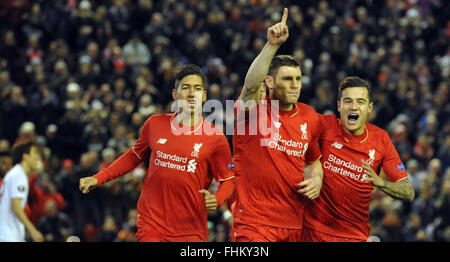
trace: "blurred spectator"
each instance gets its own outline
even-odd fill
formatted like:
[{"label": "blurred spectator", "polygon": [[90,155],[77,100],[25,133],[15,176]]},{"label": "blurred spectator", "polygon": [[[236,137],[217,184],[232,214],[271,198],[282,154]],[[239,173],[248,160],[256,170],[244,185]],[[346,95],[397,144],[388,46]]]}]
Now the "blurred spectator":
[{"label": "blurred spectator", "polygon": [[75,175],[74,162],[70,159],[63,159],[62,164],[60,172],[55,176],[54,180],[57,191],[61,193],[66,202],[66,205],[63,211],[70,216],[74,215],[74,206],[75,200],[79,193],[73,188],[77,188],[79,182],[76,179]]},{"label": "blurred spectator", "polygon": [[129,42],[125,45],[123,49],[123,53],[127,64],[131,67],[133,75],[136,77],[140,70],[142,68],[148,65],[151,59],[151,55],[149,50],[146,44],[142,42],[139,33],[135,32]]},{"label": "blurred spectator", "polygon": [[416,193],[418,194],[421,185],[426,173],[425,171],[420,169],[418,161],[414,159],[410,159],[406,164],[406,169],[408,174],[408,178],[410,181]]},{"label": "blurred spectator", "polygon": [[41,232],[44,236],[46,242],[64,242],[67,237],[73,234],[73,228],[72,223],[69,217],[63,212],[58,209],[58,203],[54,200],[50,200],[45,203],[45,212],[43,216],[39,219],[37,223],[37,227]]},{"label": "blurred spectator", "polygon": [[0,139],[0,152],[9,152],[11,148],[10,143],[8,140],[4,139]]},{"label": "blurred spectator", "polygon": [[132,208],[130,210],[129,208],[127,220],[124,222],[121,228],[126,230],[130,230],[133,234],[133,237],[137,230],[137,216],[138,214],[136,209]]},{"label": "blurred spectator", "polygon": [[27,100],[23,92],[23,88],[19,86],[13,86],[10,95],[6,100],[2,101],[1,108],[3,116],[1,126],[2,124],[2,130],[4,137],[10,141],[11,143],[15,141],[18,133],[19,127],[28,119],[29,115],[29,110],[27,107]]},{"label": "blurred spectator", "polygon": [[122,124],[120,124],[116,126],[115,125],[113,133],[113,137],[108,140],[107,142],[107,146],[112,148],[116,150],[118,152],[124,152],[128,150],[128,145],[127,130],[126,125]]},{"label": "blurred spectator", "polygon": [[13,86],[15,86],[14,82],[11,81],[9,71],[1,71],[0,74],[0,101],[8,97],[12,90]]},{"label": "blurred spectator", "polygon": [[114,217],[110,216],[106,216],[105,219],[102,230],[99,235],[98,237],[98,241],[105,242],[112,242],[116,240],[118,233],[118,228],[115,220]]},{"label": "blurred spectator", "polygon": [[95,21],[93,17],[93,13],[91,9],[91,3],[87,0],[83,0],[79,2],[78,9],[75,14],[74,21],[70,24],[73,26],[72,31],[73,39],[76,41],[72,41],[72,47],[76,52],[80,51],[84,47],[85,47],[88,42],[95,39]]},{"label": "blurred spectator", "polygon": [[404,241],[409,242],[421,242],[425,241],[426,234],[424,229],[421,225],[421,217],[420,215],[415,213],[411,213],[405,227],[404,226],[403,231]]},{"label": "blurred spectator", "polygon": [[140,114],[144,117],[147,117],[151,115],[155,112],[155,105],[152,104],[152,99],[150,95],[146,94],[141,97],[138,110]]},{"label": "blurred spectator", "polygon": [[34,190],[30,190],[30,195],[31,201],[30,205],[31,211],[31,216],[30,220],[35,223],[45,214],[46,204],[49,201],[53,200],[57,205],[58,210],[60,211],[64,210],[66,203],[64,198],[62,194],[56,191],[56,187],[52,181],[48,177],[44,175],[39,177],[38,181],[36,182]]},{"label": "blurred spectator", "polygon": [[28,122],[25,122],[20,126],[19,131],[18,137],[15,142],[16,143],[29,140],[36,140],[36,131],[35,124],[31,122],[27,121]]},{"label": "blurred spectator", "polygon": [[107,141],[106,141],[108,133],[107,129],[105,126],[101,117],[95,114],[89,122],[85,127],[83,131],[82,140],[86,145],[88,150],[101,151],[104,147],[105,146]]},{"label": "blurred spectator", "polygon": [[7,151],[0,151],[0,187],[1,187],[3,179],[6,174],[13,166],[12,162],[12,158],[9,152]]},{"label": "blurred spectator", "polygon": [[432,223],[436,214],[436,209],[433,197],[435,193],[433,189],[432,182],[427,176],[423,181],[420,187],[419,196],[415,198],[412,204],[412,212],[419,214],[421,217],[421,227],[425,227]]},{"label": "blurred spectator", "polygon": [[103,170],[113,163],[116,158],[116,151],[112,148],[109,147],[102,150],[102,156],[103,162],[100,164],[99,171],[101,171]]},{"label": "blurred spectator", "polygon": [[436,202],[437,212],[438,225],[436,229],[436,234],[435,236],[437,241],[450,241],[449,229],[450,227],[450,169],[447,169],[447,172],[445,176],[442,184],[442,188]]},{"label": "blurred spectator", "polygon": [[[86,236],[86,239],[96,239],[103,222],[104,211],[103,204],[103,190],[98,190],[92,194],[84,195],[78,190],[72,190],[74,193],[74,212],[76,216],[75,227],[75,233],[83,240]],[[80,163],[75,166],[75,172],[74,179],[76,183],[76,189],[78,189],[79,179],[97,173],[98,171],[96,160],[91,151],[82,154],[80,158]],[[86,231],[88,235],[85,236]]]},{"label": "blurred spectator", "polygon": [[113,33],[117,38],[121,46],[124,45],[129,38],[130,20],[130,12],[127,5],[125,0],[112,0],[113,5],[109,9],[109,14],[111,21],[112,29]]},{"label": "blurred spectator", "polygon": [[54,152],[63,158],[75,159],[79,159],[80,155],[83,153],[85,146],[79,142],[80,137],[82,137],[84,126],[84,124],[81,120],[81,114],[79,110],[73,109],[69,109],[66,113],[63,119],[61,119],[57,126],[57,141],[58,145],[56,149],[59,151]]},{"label": "blurred spectator", "polygon": [[0,47],[0,56],[6,61],[9,71],[11,74],[11,81],[19,84],[23,83],[24,69],[25,66],[20,49],[17,48],[17,40],[15,32],[11,30],[7,30],[3,32],[3,36]]}]

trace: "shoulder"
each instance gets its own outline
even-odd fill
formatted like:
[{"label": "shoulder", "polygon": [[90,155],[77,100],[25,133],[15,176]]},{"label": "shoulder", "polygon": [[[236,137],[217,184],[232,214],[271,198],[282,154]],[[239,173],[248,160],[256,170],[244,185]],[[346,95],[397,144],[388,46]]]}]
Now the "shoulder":
[{"label": "shoulder", "polygon": [[375,125],[370,123],[366,123],[366,126],[369,132],[373,134],[372,135],[378,138],[379,139],[388,139],[390,142],[390,138],[388,133],[383,129]]},{"label": "shoulder", "polygon": [[296,105],[300,111],[301,110],[302,112],[313,113],[318,114],[313,107],[310,106],[304,103],[298,102],[297,101]]},{"label": "shoulder", "polygon": [[323,116],[322,114],[323,121],[325,121],[327,123],[337,123],[338,119],[336,115],[332,114],[324,114]]},{"label": "shoulder", "polygon": [[391,146],[393,146],[392,140],[387,131],[375,125],[368,123],[366,124],[369,134],[369,139],[377,144],[384,150],[390,150]]},{"label": "shoulder", "polygon": [[147,118],[146,123],[148,122],[152,122],[167,121],[171,119],[171,118],[174,114],[172,113],[170,114],[162,114],[152,115]]},{"label": "shoulder", "polygon": [[5,181],[10,181],[14,183],[22,182],[20,181],[22,180],[27,180],[27,177],[25,173],[19,164],[17,164],[7,172],[4,178]]},{"label": "shoulder", "polygon": [[225,136],[223,131],[207,120],[205,118],[203,121],[203,130],[205,135],[210,135],[219,138],[221,138]]},{"label": "shoulder", "polygon": [[161,114],[149,116],[146,120],[143,126],[149,128],[147,127],[154,126],[152,127],[158,126],[162,126],[163,123],[167,124],[171,119],[173,117],[174,113],[170,114]]},{"label": "shoulder", "polygon": [[312,120],[317,121],[321,119],[322,117],[322,115],[316,112],[315,109],[308,105],[303,103],[297,102],[296,104],[296,108],[297,106],[299,116],[307,120]]}]

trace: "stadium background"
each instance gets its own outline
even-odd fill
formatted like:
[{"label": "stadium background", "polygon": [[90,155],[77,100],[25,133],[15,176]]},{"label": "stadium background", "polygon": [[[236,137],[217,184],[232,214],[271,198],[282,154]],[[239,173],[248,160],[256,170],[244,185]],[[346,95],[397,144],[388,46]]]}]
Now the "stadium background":
[{"label": "stadium background", "polygon": [[[415,200],[411,203],[396,201],[375,189],[370,207],[372,234],[384,241],[450,241],[450,106],[448,102],[450,73],[450,2],[443,0],[351,0],[347,1],[211,0],[158,1],[154,0],[11,0],[0,2],[0,151],[9,151],[14,142],[34,136],[45,159],[44,171],[32,176],[29,203],[32,220],[50,241],[63,241],[67,235],[79,235],[83,241],[134,241],[136,205],[145,172],[144,165],[114,182],[108,184],[84,197],[78,190],[78,178],[91,175],[108,165],[137,140],[140,127],[149,115],[170,112],[173,69],[184,63],[196,63],[204,69],[208,78],[208,98],[223,101],[237,98],[249,65],[265,44],[267,27],[279,21],[282,7],[289,7],[289,39],[279,50],[279,54],[292,54],[301,63],[303,87],[300,100],[314,107],[320,113],[335,113],[337,83],[345,76],[357,75],[370,81],[374,88],[374,110],[369,120],[388,131],[407,168],[409,178],[416,192]],[[210,241],[228,241],[229,224],[220,210],[209,215]]]}]

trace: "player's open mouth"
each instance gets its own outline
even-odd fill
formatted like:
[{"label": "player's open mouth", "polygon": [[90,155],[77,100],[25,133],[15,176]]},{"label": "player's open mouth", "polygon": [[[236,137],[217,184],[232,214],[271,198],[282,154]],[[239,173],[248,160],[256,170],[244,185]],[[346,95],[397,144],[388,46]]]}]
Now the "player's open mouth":
[{"label": "player's open mouth", "polygon": [[350,123],[356,123],[359,118],[359,115],[355,113],[352,113],[348,115],[348,119]]}]

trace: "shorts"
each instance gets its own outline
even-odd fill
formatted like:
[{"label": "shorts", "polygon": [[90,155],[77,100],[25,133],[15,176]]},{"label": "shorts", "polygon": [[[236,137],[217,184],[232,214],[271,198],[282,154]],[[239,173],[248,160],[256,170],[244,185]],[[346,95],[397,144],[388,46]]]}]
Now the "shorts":
[{"label": "shorts", "polygon": [[303,229],[273,227],[273,226],[251,223],[244,223],[235,221],[232,226],[230,233],[230,238],[232,242],[301,242],[302,230]]},{"label": "shorts", "polygon": [[144,227],[146,228],[138,228],[138,230],[136,233],[136,238],[137,242],[206,242],[208,241],[207,236],[202,236],[198,234],[192,235],[167,236],[162,234],[153,228],[149,226]]},{"label": "shorts", "polygon": [[331,235],[326,233],[321,232],[304,226],[303,229],[302,238],[302,242],[366,242],[366,240],[361,239],[344,237]]}]

